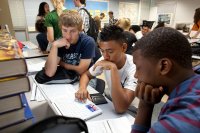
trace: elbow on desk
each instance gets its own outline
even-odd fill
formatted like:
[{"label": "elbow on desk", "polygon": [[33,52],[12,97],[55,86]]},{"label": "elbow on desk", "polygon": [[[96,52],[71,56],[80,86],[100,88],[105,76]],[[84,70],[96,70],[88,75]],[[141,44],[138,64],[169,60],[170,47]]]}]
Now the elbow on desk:
[{"label": "elbow on desk", "polygon": [[52,77],[56,74],[50,71],[46,70],[45,70],[45,73],[48,77]]},{"label": "elbow on desk", "polygon": [[127,109],[125,109],[121,107],[115,107],[115,109],[116,113],[120,114],[125,113]]}]

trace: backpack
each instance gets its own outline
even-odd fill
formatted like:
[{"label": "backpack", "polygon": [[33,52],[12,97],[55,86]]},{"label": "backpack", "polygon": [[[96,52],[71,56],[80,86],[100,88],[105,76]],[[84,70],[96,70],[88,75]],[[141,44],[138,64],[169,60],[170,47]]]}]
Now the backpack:
[{"label": "backpack", "polygon": [[75,118],[62,116],[54,116],[47,118],[41,121],[36,123],[25,129],[21,132],[19,133],[88,133],[88,129],[86,124],[85,121],[79,118]]},{"label": "backpack", "polygon": [[97,41],[98,33],[98,31],[99,33],[98,28],[95,21],[94,20],[91,16],[89,12],[86,10],[88,9],[82,8],[79,10],[83,10],[88,14],[89,18],[89,26],[90,26],[87,32],[87,35],[92,37],[95,41]]}]

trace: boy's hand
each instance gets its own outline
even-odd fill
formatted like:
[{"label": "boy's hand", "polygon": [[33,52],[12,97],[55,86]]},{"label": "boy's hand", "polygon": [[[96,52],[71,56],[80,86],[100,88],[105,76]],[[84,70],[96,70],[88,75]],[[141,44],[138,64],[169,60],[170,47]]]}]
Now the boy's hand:
[{"label": "boy's hand", "polygon": [[81,102],[86,102],[87,98],[91,101],[91,98],[87,90],[88,89],[83,89],[79,88],[79,89],[75,94],[76,101],[77,100]]},{"label": "boy's hand", "polygon": [[60,38],[62,39],[59,39],[53,42],[53,45],[56,45],[58,49],[59,48],[65,46],[66,50],[67,49],[70,47],[70,43],[64,38]]},{"label": "boy's hand", "polygon": [[135,94],[138,98],[144,102],[145,102],[149,104],[155,104],[160,102],[162,97],[163,97],[164,94],[163,87],[160,86],[159,88],[156,88],[148,84],[143,83],[145,82],[142,82],[138,83],[138,84],[136,88]]}]

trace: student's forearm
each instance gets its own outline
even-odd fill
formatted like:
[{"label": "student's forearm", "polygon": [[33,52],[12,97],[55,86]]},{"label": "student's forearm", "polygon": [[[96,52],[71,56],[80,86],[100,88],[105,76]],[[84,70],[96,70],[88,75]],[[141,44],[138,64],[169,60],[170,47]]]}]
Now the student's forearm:
[{"label": "student's forearm", "polygon": [[73,65],[65,63],[63,66],[65,69],[70,70],[76,71],[77,73],[81,75],[82,74],[87,70],[84,69],[80,67],[82,66],[78,65]]},{"label": "student's forearm", "polygon": [[115,109],[117,113],[122,113],[126,111],[130,103],[128,99],[126,94],[125,94],[124,90],[121,85],[120,78],[117,67],[115,67],[111,69],[111,73],[112,89],[112,101],[114,105]]},{"label": "student's forearm", "polygon": [[89,77],[87,73],[89,72],[85,72],[83,75],[82,73],[79,84],[80,89],[86,89],[89,82],[91,78],[90,75]]},{"label": "student's forearm", "polygon": [[141,100],[140,101],[138,110],[134,124],[141,125],[146,127],[150,127],[151,125],[151,119],[154,106],[154,104],[150,104],[146,103]]},{"label": "student's forearm", "polygon": [[51,44],[54,40],[54,32],[53,27],[47,27],[47,39]]},{"label": "student's forearm", "polygon": [[58,59],[57,53],[58,51],[57,47],[54,45],[52,45],[52,47],[47,59],[47,60],[45,64],[45,71],[46,75],[49,75],[47,76],[52,77],[55,73],[57,69]]}]

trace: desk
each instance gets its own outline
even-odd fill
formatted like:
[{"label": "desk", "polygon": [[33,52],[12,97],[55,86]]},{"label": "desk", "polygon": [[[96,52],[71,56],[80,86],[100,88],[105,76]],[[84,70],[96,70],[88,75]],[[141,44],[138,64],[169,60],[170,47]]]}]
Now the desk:
[{"label": "desk", "polygon": [[[55,113],[55,114],[60,115],[61,115],[60,111],[55,106],[52,101],[54,100],[54,98],[62,97],[69,92],[69,88],[77,90],[79,85],[78,83],[76,84],[60,84],[44,85],[36,83],[36,81],[34,80],[34,76],[30,76],[33,78],[33,82],[37,85],[37,87],[41,92],[45,99],[48,103],[49,105]],[[108,119],[117,118],[122,116],[126,116],[130,121],[132,124],[134,118],[129,114],[128,113],[120,114],[115,113],[114,107],[112,103],[112,102],[107,99],[108,103],[106,104],[98,105],[103,111],[104,112],[100,115],[93,118],[87,121],[92,121]],[[91,87],[89,85],[88,88],[87,88],[90,94],[95,93],[97,93],[98,92]],[[52,93],[53,92],[55,93]]]},{"label": "desk", "polygon": [[35,44],[29,41],[23,41],[25,42],[21,42],[24,44],[23,53],[24,58],[28,59],[31,58],[45,57],[48,56],[48,53],[44,53],[39,49],[38,45]]}]

